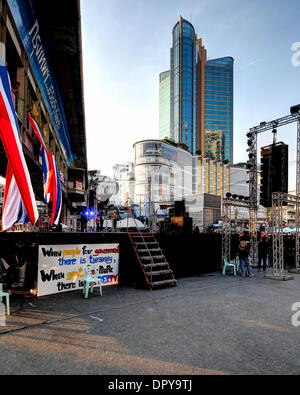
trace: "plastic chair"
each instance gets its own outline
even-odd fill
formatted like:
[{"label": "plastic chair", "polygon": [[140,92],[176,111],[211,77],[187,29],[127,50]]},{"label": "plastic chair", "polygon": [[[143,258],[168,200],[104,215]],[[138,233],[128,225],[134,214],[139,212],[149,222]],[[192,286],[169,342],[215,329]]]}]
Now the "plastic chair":
[{"label": "plastic chair", "polygon": [[232,271],[232,275],[233,273],[235,277],[236,275],[236,265],[232,263],[229,263],[225,257],[223,257],[224,263],[223,268],[223,272],[221,273],[225,276],[227,268],[231,269]]},{"label": "plastic chair", "polygon": [[90,264],[90,263],[85,265],[85,275],[84,280],[83,293],[85,294],[85,298],[89,298],[88,297],[89,290],[92,294],[96,281],[97,285],[95,285],[101,287],[100,288],[100,294],[102,297],[102,287],[101,280],[97,278],[96,269],[95,264]]},{"label": "plastic chair", "polygon": [[6,299],[6,305],[7,315],[10,315],[10,306],[9,297],[9,293],[3,292],[3,286],[1,282],[0,285],[0,304],[2,301],[2,297],[5,297]]}]

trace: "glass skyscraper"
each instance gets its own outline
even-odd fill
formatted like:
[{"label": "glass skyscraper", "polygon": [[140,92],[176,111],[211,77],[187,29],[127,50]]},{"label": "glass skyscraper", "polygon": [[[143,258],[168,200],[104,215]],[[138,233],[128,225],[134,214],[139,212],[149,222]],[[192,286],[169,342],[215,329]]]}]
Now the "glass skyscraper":
[{"label": "glass skyscraper", "polygon": [[170,136],[170,71],[167,71],[160,74],[160,93],[159,116],[159,129],[160,139],[169,138]]},{"label": "glass skyscraper", "polygon": [[171,101],[170,105],[171,133],[171,138],[177,142],[185,143],[189,148],[191,153],[196,154],[196,131],[197,119],[196,114],[197,98],[196,81],[197,77],[196,38],[193,26],[187,21],[180,17],[179,21],[175,26],[173,30],[173,46],[171,49],[171,68],[170,72],[171,82]]},{"label": "glass skyscraper", "polygon": [[229,57],[207,61],[205,68],[205,95],[204,99],[205,105],[205,110],[204,148],[203,152],[210,158],[214,157],[218,159],[227,160],[232,164],[233,158],[233,58]]},{"label": "glass skyscraper", "polygon": [[[227,160],[232,163],[233,155],[233,58],[229,57],[212,60],[207,60],[207,53],[205,48],[202,44],[202,39],[198,38],[191,23],[181,17],[173,29],[173,43],[170,56],[170,71],[160,74],[160,138],[162,139],[166,137],[178,143],[183,143],[188,146],[190,151],[193,155],[200,154],[210,159]],[[168,99],[164,96],[166,92],[162,86],[163,82],[168,88]],[[165,119],[169,120],[165,129]],[[169,108],[169,115],[164,112]],[[165,100],[169,102],[165,105]]]}]

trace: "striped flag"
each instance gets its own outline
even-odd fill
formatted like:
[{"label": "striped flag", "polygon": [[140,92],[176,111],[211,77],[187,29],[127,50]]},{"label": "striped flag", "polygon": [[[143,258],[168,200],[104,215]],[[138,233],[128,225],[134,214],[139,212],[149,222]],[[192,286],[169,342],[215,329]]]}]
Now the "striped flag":
[{"label": "striped flag", "polygon": [[6,181],[2,212],[2,229],[6,230],[10,228],[15,224],[20,223],[30,222],[28,217],[24,206],[22,200],[20,193],[11,169],[9,164],[8,164],[6,176]]},{"label": "striped flag", "polygon": [[58,225],[61,213],[62,203],[62,191],[60,182],[59,173],[56,161],[54,156],[51,152],[49,156],[50,163],[51,161],[50,168],[51,166],[54,170],[52,178],[52,189],[53,193],[52,206],[52,213],[50,221],[51,225],[52,224]]},{"label": "striped flag", "polygon": [[52,212],[50,222],[52,224],[58,225],[59,220],[60,218],[62,202],[62,192],[57,164],[54,155],[50,152],[48,153],[44,140],[42,132],[39,127],[37,123],[31,115],[32,114],[28,113],[28,117],[33,129],[36,136],[41,144],[42,163],[44,180],[44,197],[46,203],[52,202]]},{"label": "striped flag", "polygon": [[34,118],[31,115],[29,111],[28,113],[28,117],[31,125],[33,129],[35,134],[45,151],[47,152],[47,149],[44,140],[43,134]]},{"label": "striped flag", "polygon": [[16,223],[15,220],[20,217],[20,210],[22,205],[25,205],[22,209],[23,214],[25,209],[30,222],[35,223],[38,219],[38,211],[29,173],[23,152],[18,123],[15,112],[14,103],[9,76],[7,69],[1,57],[0,58],[0,136],[8,161],[8,168],[7,173],[8,179],[5,186],[5,198],[3,206],[3,213],[2,217],[3,225],[3,230],[7,230]]},{"label": "striped flag", "polygon": [[52,192],[53,194],[52,187],[52,179],[54,171],[50,166],[49,153],[47,152],[42,148],[41,147],[42,163],[43,173],[44,193],[44,197],[45,203],[49,203],[52,199]]},{"label": "striped flag", "polygon": [[49,154],[46,147],[44,140],[43,134],[39,127],[37,123],[28,111],[28,117],[33,130],[41,145],[42,166],[43,172],[44,195],[44,199],[46,203],[49,203],[52,199],[52,182],[51,178],[54,171],[52,167],[49,166],[51,166],[51,162],[49,159]]}]

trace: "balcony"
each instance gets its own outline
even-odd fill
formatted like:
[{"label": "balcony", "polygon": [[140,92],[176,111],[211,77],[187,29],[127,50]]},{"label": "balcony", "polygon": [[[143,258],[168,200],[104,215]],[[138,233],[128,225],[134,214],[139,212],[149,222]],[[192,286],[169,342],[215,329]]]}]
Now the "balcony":
[{"label": "balcony", "polygon": [[75,168],[70,168],[69,170],[67,187],[68,191],[68,197],[71,202],[78,203],[82,203],[86,201],[86,171],[85,169]]}]

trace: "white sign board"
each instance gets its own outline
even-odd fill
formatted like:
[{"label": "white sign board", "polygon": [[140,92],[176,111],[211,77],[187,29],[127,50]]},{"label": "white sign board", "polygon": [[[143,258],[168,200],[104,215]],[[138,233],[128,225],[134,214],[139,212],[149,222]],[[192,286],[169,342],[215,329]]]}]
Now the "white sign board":
[{"label": "white sign board", "polygon": [[42,296],[81,289],[83,288],[84,271],[85,265],[90,263],[96,265],[96,272],[98,281],[101,281],[102,286],[114,285],[118,284],[119,258],[119,244],[90,244],[86,245],[58,245],[54,246],[44,245],[39,246],[37,295]]}]

